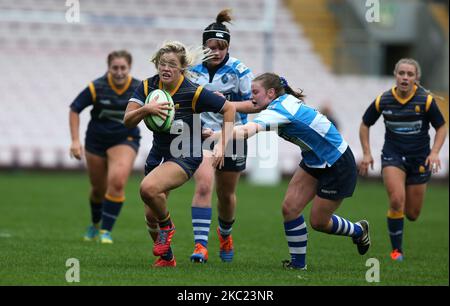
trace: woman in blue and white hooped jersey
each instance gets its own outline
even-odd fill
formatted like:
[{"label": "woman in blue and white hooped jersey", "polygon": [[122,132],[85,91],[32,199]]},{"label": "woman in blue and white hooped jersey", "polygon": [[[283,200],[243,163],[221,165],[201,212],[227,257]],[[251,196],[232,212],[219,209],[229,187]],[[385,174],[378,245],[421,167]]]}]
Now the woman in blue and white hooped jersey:
[{"label": "woman in blue and white hooped jersey", "polygon": [[330,234],[347,236],[352,237],[361,255],[365,254],[370,246],[369,227],[368,221],[364,220],[354,223],[334,214],[342,202],[344,198],[352,196],[356,185],[357,175],[357,168],[351,149],[332,123],[322,114],[302,101],[302,93],[294,91],[288,84],[286,80],[273,73],[265,73],[252,80],[252,102],[265,109],[251,122],[234,128],[234,138],[240,139],[250,137],[261,131],[272,130],[277,131],[279,136],[301,148],[302,154],[302,160],[290,182],[283,203],[282,211],[284,219],[284,228],[291,259],[283,262],[285,267],[296,269],[306,269],[307,228],[303,216],[303,211],[307,204],[312,201],[312,207],[310,217],[310,224],[315,230]]},{"label": "woman in blue and white hooped jersey", "polygon": [[[228,262],[232,261],[234,253],[231,231],[235,219],[236,201],[236,189],[241,172],[245,170],[246,166],[247,142],[243,140],[229,144],[222,169],[213,169],[212,164],[212,149],[205,143],[202,163],[194,175],[196,186],[192,202],[192,221],[194,232],[194,239],[195,247],[190,259],[194,262],[205,263],[208,259],[208,239],[211,221],[211,211],[212,194],[215,181],[218,201],[218,234],[220,242],[220,256],[223,261]],[[251,82],[254,76],[249,68],[239,60],[230,56],[229,51],[231,35],[229,30],[223,23],[231,21],[230,10],[225,8],[216,16],[216,22],[210,24],[204,29],[202,37],[204,47],[212,50],[214,57],[196,66],[191,69],[191,80],[209,90],[222,94],[228,101],[232,101],[236,108],[235,125],[241,125],[247,123],[247,113],[256,112],[257,110],[250,101],[251,93]],[[201,114],[202,127],[206,130],[220,131],[222,128],[223,114],[207,112]]]}]

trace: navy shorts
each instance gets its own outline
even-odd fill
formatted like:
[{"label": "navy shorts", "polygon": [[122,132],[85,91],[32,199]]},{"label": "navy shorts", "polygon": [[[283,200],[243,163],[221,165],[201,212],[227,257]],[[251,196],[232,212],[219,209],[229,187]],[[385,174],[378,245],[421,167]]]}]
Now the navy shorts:
[{"label": "navy shorts", "polygon": [[191,178],[200,165],[202,161],[203,157],[179,157],[177,158],[172,156],[169,151],[161,151],[154,147],[153,146],[147,158],[145,166],[145,172],[144,170],[145,175],[146,175],[163,163],[169,161],[177,163],[185,171],[189,178]]},{"label": "navy shorts", "polygon": [[[244,171],[246,168],[247,151],[248,149],[247,144],[247,140],[233,140],[233,142],[228,145],[226,150],[226,156],[224,159],[224,166],[220,169],[216,169],[217,171],[240,172]],[[204,149],[211,151],[213,150],[214,142],[210,147]]]},{"label": "navy shorts", "polygon": [[349,146],[344,153],[331,167],[321,168],[311,168],[306,165],[302,159],[300,166],[303,169],[309,174],[318,180],[317,190],[317,194],[319,197],[335,201],[352,196],[356,186],[357,178],[357,170],[355,158]]},{"label": "navy shorts", "polygon": [[425,161],[428,154],[426,154],[419,156],[402,156],[401,154],[391,151],[383,150],[381,157],[382,165],[382,169],[388,166],[392,166],[396,167],[400,169],[406,173],[406,185],[423,184],[427,183],[431,177],[431,171],[429,167],[425,165]]},{"label": "navy shorts", "polygon": [[121,137],[107,137],[109,138],[94,136],[87,133],[85,141],[85,150],[93,154],[103,157],[107,157],[106,151],[110,148],[119,145],[128,145],[132,147],[137,153],[140,145],[140,136],[131,136],[129,135]]}]

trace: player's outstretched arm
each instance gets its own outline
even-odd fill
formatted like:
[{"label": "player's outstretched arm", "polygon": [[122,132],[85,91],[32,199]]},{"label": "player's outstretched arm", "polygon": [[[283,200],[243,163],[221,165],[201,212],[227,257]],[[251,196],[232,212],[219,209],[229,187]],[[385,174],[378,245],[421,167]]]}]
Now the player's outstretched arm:
[{"label": "player's outstretched arm", "polygon": [[[251,101],[253,100],[246,100],[244,101],[228,101],[231,103],[235,106],[236,112],[243,113],[257,113],[264,109],[256,104]],[[224,98],[227,98],[222,93],[218,91],[214,91],[214,95],[215,94]]]},{"label": "player's outstretched arm", "polygon": [[236,112],[249,114],[252,113],[257,113],[263,110],[264,108],[259,106],[251,101],[252,100],[245,100],[247,101],[232,102],[234,101],[230,102],[233,103],[236,109]]},{"label": "player's outstretched arm", "polygon": [[[247,139],[253,136],[264,129],[262,126],[254,122],[248,122],[247,124],[238,126],[235,126],[233,130],[233,139],[244,140],[242,139]],[[221,134],[221,132],[212,132],[207,136],[210,137],[214,137],[211,139],[215,141],[220,138]]]},{"label": "player's outstretched arm", "polygon": [[247,124],[240,126],[235,127],[234,129],[233,138],[236,139],[247,139],[253,136],[262,130],[264,130],[262,126],[254,122],[248,122]]}]

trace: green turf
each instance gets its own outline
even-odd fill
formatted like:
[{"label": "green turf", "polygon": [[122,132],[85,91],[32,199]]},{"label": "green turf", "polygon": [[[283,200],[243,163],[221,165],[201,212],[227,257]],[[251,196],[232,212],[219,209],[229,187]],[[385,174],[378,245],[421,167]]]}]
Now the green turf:
[{"label": "green turf", "polygon": [[[235,261],[230,264],[223,264],[218,257],[218,240],[215,233],[217,213],[214,209],[209,245],[210,257],[208,263],[203,265],[189,263],[189,257],[193,248],[190,206],[193,190],[192,182],[173,192],[168,205],[177,229],[172,245],[179,265],[174,269],[154,269],[150,267],[154,259],[143,219],[143,207],[138,194],[140,176],[132,177],[127,187],[127,201],[113,233],[114,245],[103,245],[83,242],[81,238],[89,221],[87,198],[89,186],[86,175],[79,173],[60,174],[20,173],[0,173],[0,285],[66,285],[65,275],[67,270],[65,263],[68,258],[79,258],[81,269],[81,285],[449,285],[448,251],[449,231],[448,208],[448,187],[430,184],[426,196],[425,205],[419,220],[415,222],[406,222],[404,244],[406,260],[402,263],[392,262],[389,257],[389,244],[386,225],[387,198],[382,185],[378,183],[359,183],[353,197],[345,201],[337,214],[354,221],[365,218],[370,221],[373,246],[366,256],[359,256],[349,238],[332,236],[316,232],[309,227],[308,254],[308,272],[286,271],[281,268],[281,261],[289,257],[283,230],[280,205],[288,182],[276,187],[254,187],[243,181],[239,184],[237,218],[233,231],[235,246]],[[380,283],[366,283],[366,260],[373,257],[380,261]],[[310,208],[308,206],[306,216],[307,221]]]}]

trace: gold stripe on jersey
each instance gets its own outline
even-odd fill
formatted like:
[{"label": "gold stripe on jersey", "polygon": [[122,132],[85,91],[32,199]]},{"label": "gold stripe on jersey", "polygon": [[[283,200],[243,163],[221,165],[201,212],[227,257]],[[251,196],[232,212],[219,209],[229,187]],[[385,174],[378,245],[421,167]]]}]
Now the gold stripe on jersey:
[{"label": "gold stripe on jersey", "polygon": [[[178,82],[178,83],[174,89],[169,93],[171,97],[172,96],[178,91],[178,90],[182,84],[184,80],[184,76],[182,74]],[[159,82],[159,89],[164,90],[163,84],[161,80]]]},{"label": "gold stripe on jersey", "polygon": [[375,105],[377,112],[380,112],[380,102],[382,95],[380,95],[376,98]]},{"label": "gold stripe on jersey", "polygon": [[89,84],[89,88],[92,98],[93,103],[95,103],[96,99],[96,92],[95,87],[93,82],[90,82]]},{"label": "gold stripe on jersey", "polygon": [[199,86],[196,91],[192,100],[192,109],[194,113],[197,111],[195,110],[197,102],[201,92],[202,92],[203,88],[203,86]]},{"label": "gold stripe on jersey", "polygon": [[130,74],[128,77],[128,78],[127,82],[122,89],[117,88],[114,83],[113,83],[111,74],[109,72],[107,76],[108,83],[109,85],[112,89],[117,95],[121,95],[126,92],[130,85],[132,81],[132,78]]},{"label": "gold stripe on jersey", "polygon": [[406,104],[415,94],[417,90],[417,85],[414,85],[412,92],[408,97],[404,98],[399,97],[396,92],[396,86],[393,86],[391,90],[392,92],[392,94],[397,101],[402,104]]},{"label": "gold stripe on jersey", "polygon": [[432,104],[433,97],[432,95],[428,95],[427,98],[426,102],[425,111],[428,112],[428,111],[431,106],[431,102]]},{"label": "gold stripe on jersey", "polygon": [[147,97],[149,93],[148,83],[148,79],[146,79],[143,81],[144,91],[145,97]]}]

